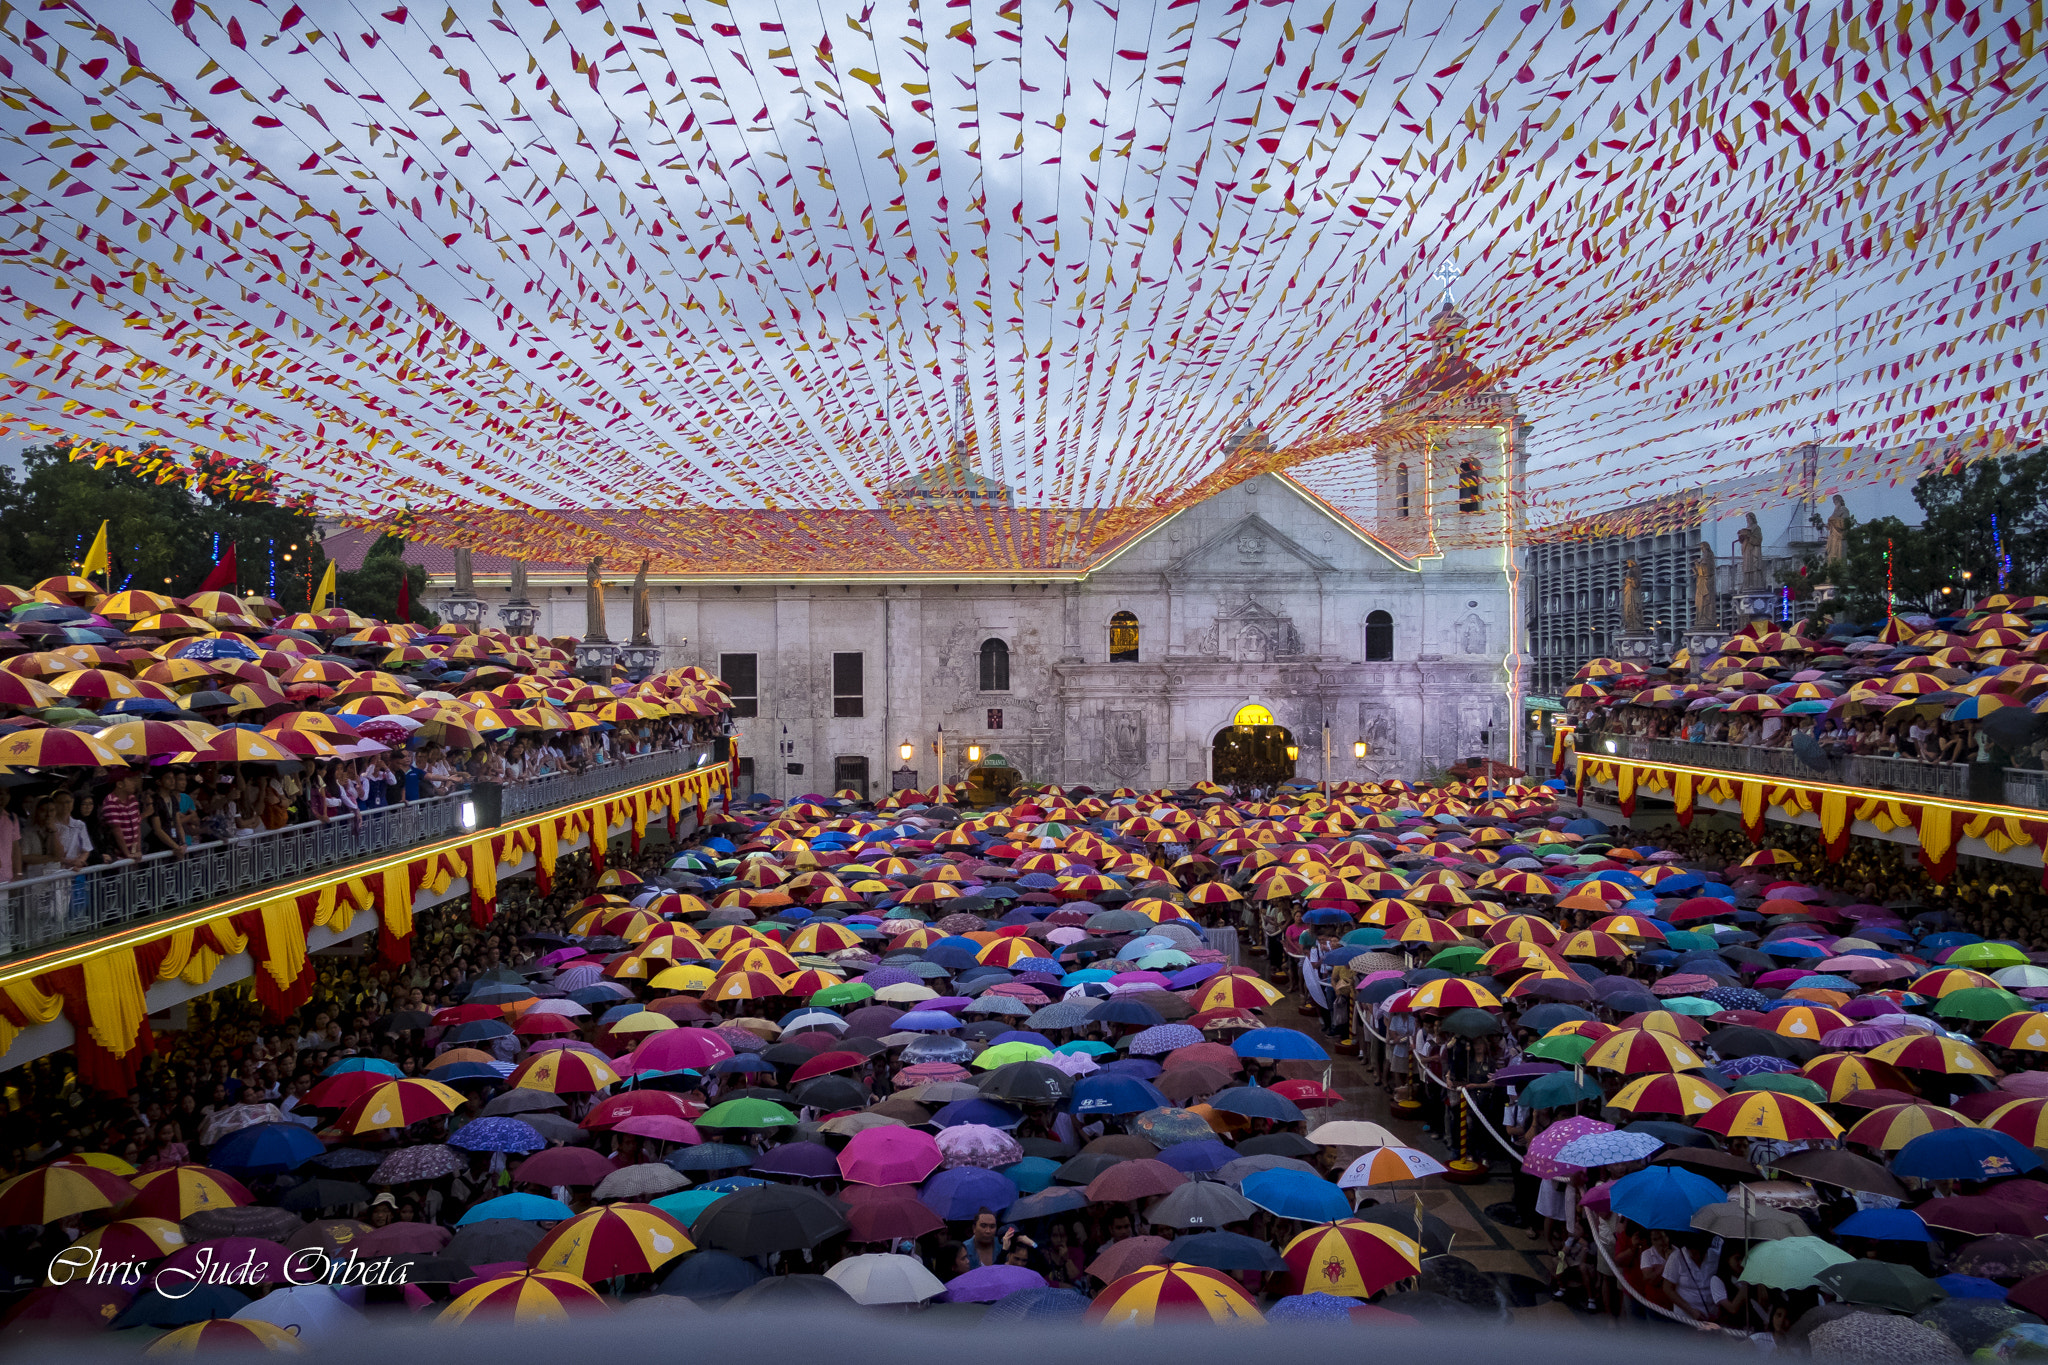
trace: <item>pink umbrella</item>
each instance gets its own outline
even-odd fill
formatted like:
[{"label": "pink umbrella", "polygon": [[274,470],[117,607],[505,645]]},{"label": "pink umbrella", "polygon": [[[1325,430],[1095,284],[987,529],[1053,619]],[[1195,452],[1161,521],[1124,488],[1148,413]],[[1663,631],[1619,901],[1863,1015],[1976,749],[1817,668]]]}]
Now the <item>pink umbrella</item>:
[{"label": "pink umbrella", "polygon": [[382,1228],[372,1229],[359,1235],[356,1246],[366,1252],[394,1255],[432,1255],[444,1249],[452,1238],[454,1229],[434,1224],[415,1222],[394,1222]]},{"label": "pink umbrella", "polygon": [[583,1119],[580,1126],[593,1131],[613,1128],[626,1119],[664,1116],[687,1122],[698,1111],[675,1092],[661,1090],[632,1090],[610,1096],[598,1102]]},{"label": "pink umbrella", "polygon": [[595,1186],[616,1169],[612,1161],[587,1148],[573,1147],[557,1147],[544,1150],[528,1158],[511,1172],[514,1182],[553,1186]]},{"label": "pink umbrella", "polygon": [[613,1125],[613,1131],[661,1141],[694,1145],[704,1141],[696,1127],[688,1121],[666,1114],[633,1115]]},{"label": "pink umbrella", "polygon": [[704,1070],[735,1053],[733,1047],[709,1030],[697,1028],[679,1028],[649,1035],[630,1055],[636,1071]]},{"label": "pink umbrella", "polygon": [[920,1130],[892,1125],[865,1129],[855,1135],[837,1157],[841,1172],[851,1183],[873,1186],[912,1184],[924,1180],[945,1161],[945,1155],[933,1136]]},{"label": "pink umbrella", "polygon": [[1602,1121],[1574,1115],[1552,1124],[1530,1141],[1522,1166],[1523,1172],[1542,1177],[1567,1178],[1580,1172],[1583,1168],[1556,1160],[1556,1154],[1569,1142],[1592,1134],[1613,1131],[1614,1125]]},{"label": "pink umbrella", "polygon": [[1091,1074],[1100,1069],[1094,1059],[1084,1054],[1055,1052],[1045,1057],[1036,1059],[1042,1063],[1071,1076],[1078,1077]]},{"label": "pink umbrella", "polygon": [[939,1131],[935,1140],[945,1159],[945,1169],[973,1166],[994,1170],[1024,1160],[1024,1152],[1016,1140],[997,1128],[978,1124],[958,1124]]},{"label": "pink umbrella", "polygon": [[1689,973],[1679,973],[1657,980],[1652,986],[1652,993],[1659,997],[1665,997],[1696,994],[1703,991],[1713,989],[1719,984],[1715,979],[1701,974]]},{"label": "pink umbrella", "polygon": [[2048,1098],[2048,1072],[2035,1071],[2009,1073],[1998,1081],[1998,1087],[2018,1097],[2035,1098]]}]

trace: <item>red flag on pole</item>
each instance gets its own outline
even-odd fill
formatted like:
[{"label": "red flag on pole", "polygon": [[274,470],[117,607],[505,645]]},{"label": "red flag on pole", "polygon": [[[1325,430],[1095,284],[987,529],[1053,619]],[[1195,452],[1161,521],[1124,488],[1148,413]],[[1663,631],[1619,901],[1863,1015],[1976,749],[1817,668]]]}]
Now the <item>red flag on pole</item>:
[{"label": "red flag on pole", "polygon": [[222,556],[199,586],[198,592],[222,591],[232,593],[236,588],[238,575],[235,544],[231,542]]},{"label": "red flag on pole", "polygon": [[401,563],[401,575],[397,599],[396,622],[400,624],[410,623],[412,613],[409,577]]}]

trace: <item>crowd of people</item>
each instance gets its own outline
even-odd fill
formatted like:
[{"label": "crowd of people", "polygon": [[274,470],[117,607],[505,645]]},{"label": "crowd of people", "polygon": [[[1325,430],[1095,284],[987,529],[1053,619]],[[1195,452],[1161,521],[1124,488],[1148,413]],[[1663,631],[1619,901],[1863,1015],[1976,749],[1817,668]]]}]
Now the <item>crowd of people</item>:
[{"label": "crowd of people", "polygon": [[379,812],[487,782],[515,785],[600,767],[656,750],[683,749],[723,732],[729,704],[717,680],[693,667],[600,686],[569,675],[575,641],[376,621],[344,610],[288,613],[274,600],[212,592],[178,600],[138,590],[105,595],[89,579],[56,577],[27,590],[0,584],[0,758],[15,785],[0,786],[0,945],[17,946],[99,926],[90,880],[93,869],[152,857],[183,858],[202,848],[296,826],[376,819]]}]

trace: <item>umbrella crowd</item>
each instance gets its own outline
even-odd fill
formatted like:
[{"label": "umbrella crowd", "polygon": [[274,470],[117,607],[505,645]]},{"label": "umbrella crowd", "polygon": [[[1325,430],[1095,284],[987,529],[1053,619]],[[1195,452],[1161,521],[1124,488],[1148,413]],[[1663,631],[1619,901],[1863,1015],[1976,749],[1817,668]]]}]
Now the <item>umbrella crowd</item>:
[{"label": "umbrella crowd", "polygon": [[[1455,1231],[1416,1196],[1511,1165],[1516,1194],[1486,1212],[1556,1263],[1545,1289],[1583,1322],[1617,1317],[1812,1351],[2027,1352],[2048,1302],[2048,1205],[2037,1159],[2048,974],[2024,946],[1963,931],[1951,913],[1854,902],[1784,847],[1711,857],[1695,836],[1624,833],[1560,808],[1551,788],[1351,784],[1249,801],[1205,785],[1173,792],[1033,790],[1000,809],[961,810],[941,792],[752,799],[674,844],[592,874],[568,859],[541,913],[508,892],[503,925],[407,981],[321,988],[314,1025],[219,1032],[181,1055],[216,1087],[164,1110],[155,1072],[101,1124],[45,1125],[16,1143],[0,1206],[16,1288],[8,1339],[111,1328],[168,1351],[237,1343],[286,1351],[385,1313],[464,1322],[803,1308],[914,1311],[990,1325],[1018,1321],[1404,1324],[1504,1317],[1520,1292],[1457,1255]],[[90,1274],[106,1265],[138,1267],[134,1283]],[[160,1114],[177,1142],[147,1141]]]},{"label": "umbrella crowd", "polygon": [[0,940],[20,945],[94,927],[94,871],[152,856],[183,857],[193,850],[295,825],[347,820],[485,781],[517,784],[687,744],[723,729],[730,702],[718,679],[693,667],[602,685],[571,677],[575,638],[514,637],[496,630],[381,622],[343,609],[289,613],[275,600],[215,591],[178,599],[141,589],[104,594],[89,578],[57,576],[25,589],[0,584],[0,773],[0,884],[6,884]]},{"label": "umbrella crowd", "polygon": [[2048,708],[2048,598],[1995,594],[1950,617],[1896,615],[1867,627],[1839,617],[1822,634],[1803,619],[1784,629],[1743,628],[1710,658],[1692,659],[1682,650],[1668,667],[1653,669],[1639,663],[1596,658],[1578,672],[1562,698],[1584,741],[1596,735],[1634,735],[1690,742],[1801,749],[1814,757],[1873,756],[1946,763],[1984,762],[2040,768],[2042,752],[2039,718]]}]

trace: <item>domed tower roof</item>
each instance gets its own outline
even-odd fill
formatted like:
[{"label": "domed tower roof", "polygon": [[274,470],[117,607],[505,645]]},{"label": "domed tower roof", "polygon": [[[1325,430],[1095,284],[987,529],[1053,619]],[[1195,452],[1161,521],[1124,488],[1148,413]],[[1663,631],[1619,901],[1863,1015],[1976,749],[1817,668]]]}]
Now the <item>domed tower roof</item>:
[{"label": "domed tower roof", "polygon": [[1447,299],[1431,320],[1432,353],[1403,386],[1395,400],[1397,404],[1407,405],[1445,394],[1471,394],[1487,386],[1485,374],[1467,355],[1468,319]]}]

